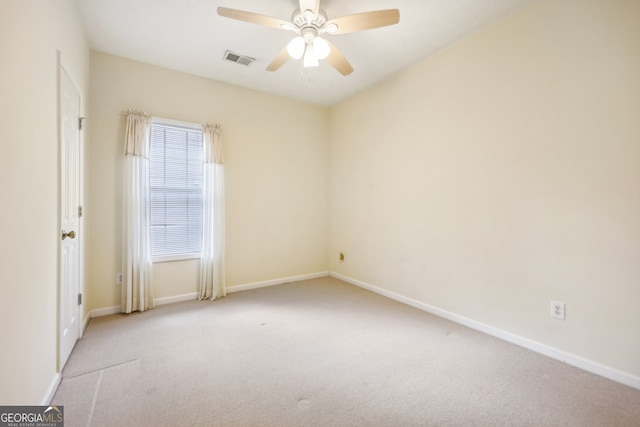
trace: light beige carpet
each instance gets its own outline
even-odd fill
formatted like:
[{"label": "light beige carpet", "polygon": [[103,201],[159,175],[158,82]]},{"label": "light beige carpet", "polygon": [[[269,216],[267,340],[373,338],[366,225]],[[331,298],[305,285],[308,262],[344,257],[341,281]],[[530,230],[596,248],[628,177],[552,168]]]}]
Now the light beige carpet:
[{"label": "light beige carpet", "polygon": [[93,319],[71,355],[53,403],[65,406],[65,426],[542,426],[640,426],[640,392],[331,278],[323,278],[232,294],[215,302],[195,301],[162,306],[148,312]]}]

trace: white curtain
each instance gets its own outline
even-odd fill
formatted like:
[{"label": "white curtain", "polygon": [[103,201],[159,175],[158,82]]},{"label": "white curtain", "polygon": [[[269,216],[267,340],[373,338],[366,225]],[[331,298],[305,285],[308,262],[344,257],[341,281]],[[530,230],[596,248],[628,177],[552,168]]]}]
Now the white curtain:
[{"label": "white curtain", "polygon": [[144,310],[155,307],[151,281],[152,263],[150,239],[150,219],[147,204],[149,191],[148,186],[149,152],[151,117],[146,113],[128,110],[125,139],[125,158],[123,236],[123,275],[121,301],[121,312],[126,313]]},{"label": "white curtain", "polygon": [[216,125],[202,124],[203,138],[204,186],[203,219],[203,248],[200,267],[200,294],[199,299],[209,299],[213,300],[226,295],[225,282],[225,231],[224,180],[223,152],[220,127]]}]

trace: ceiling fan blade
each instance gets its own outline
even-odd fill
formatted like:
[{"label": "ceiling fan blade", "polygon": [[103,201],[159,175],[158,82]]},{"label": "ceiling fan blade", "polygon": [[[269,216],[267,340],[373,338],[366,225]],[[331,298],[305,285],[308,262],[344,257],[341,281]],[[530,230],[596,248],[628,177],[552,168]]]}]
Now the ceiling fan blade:
[{"label": "ceiling fan blade", "polygon": [[309,10],[313,11],[314,15],[317,15],[319,12],[319,0],[299,0],[299,5],[301,13],[302,12]]},{"label": "ceiling fan blade", "polygon": [[330,64],[339,72],[344,76],[351,74],[354,70],[352,66],[344,56],[337,48],[334,44],[327,40],[326,40],[329,45],[331,50],[327,59]]},{"label": "ceiling fan blade", "polygon": [[275,71],[279,69],[290,57],[290,56],[287,50],[287,49],[286,45],[285,48],[281,50],[271,63],[267,66],[266,70],[269,71]]},{"label": "ceiling fan blade", "polygon": [[377,28],[397,24],[399,21],[399,9],[390,9],[388,10],[381,10],[361,13],[340,17],[332,20],[326,23],[325,27],[331,24],[337,25],[337,30],[329,33],[332,34],[342,34]]},{"label": "ceiling fan blade", "polygon": [[217,10],[218,15],[229,18],[265,26],[282,29],[283,25],[290,26],[289,22],[280,19],[267,16],[245,11],[222,7],[218,7]]}]

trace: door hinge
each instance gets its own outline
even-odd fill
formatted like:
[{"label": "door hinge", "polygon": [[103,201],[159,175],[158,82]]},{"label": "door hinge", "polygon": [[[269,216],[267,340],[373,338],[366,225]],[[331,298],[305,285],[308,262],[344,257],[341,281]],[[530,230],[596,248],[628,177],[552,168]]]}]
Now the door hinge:
[{"label": "door hinge", "polygon": [[83,216],[83,208],[82,206],[78,206],[78,216],[79,218]]},{"label": "door hinge", "polygon": [[82,295],[80,292],[78,295],[78,305],[82,305]]},{"label": "door hinge", "polygon": [[83,130],[84,128],[85,121],[85,117],[80,117],[78,120],[78,126],[79,130]]}]

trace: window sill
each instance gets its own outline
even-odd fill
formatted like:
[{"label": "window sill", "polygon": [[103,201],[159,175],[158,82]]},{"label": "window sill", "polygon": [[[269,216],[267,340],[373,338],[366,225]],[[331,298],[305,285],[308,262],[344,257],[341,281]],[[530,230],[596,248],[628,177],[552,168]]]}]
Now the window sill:
[{"label": "window sill", "polygon": [[153,263],[159,263],[177,261],[196,259],[201,259],[201,253],[196,253],[194,254],[185,254],[177,255],[163,256],[153,257],[152,260]]}]

